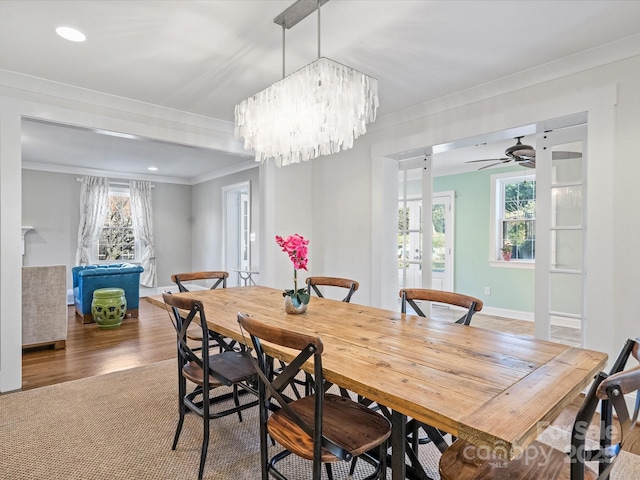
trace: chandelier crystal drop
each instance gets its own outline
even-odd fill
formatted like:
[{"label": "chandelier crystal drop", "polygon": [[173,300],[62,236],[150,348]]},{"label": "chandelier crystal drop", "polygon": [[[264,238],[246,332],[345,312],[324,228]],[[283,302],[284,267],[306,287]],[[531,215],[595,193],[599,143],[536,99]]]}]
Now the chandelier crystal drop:
[{"label": "chandelier crystal drop", "polygon": [[325,57],[322,57],[243,101],[235,107],[235,138],[244,138],[244,148],[255,151],[255,161],[262,162],[273,157],[277,166],[284,166],[352,148],[355,139],[366,133],[366,124],[375,120],[378,103],[377,80],[360,72]]}]

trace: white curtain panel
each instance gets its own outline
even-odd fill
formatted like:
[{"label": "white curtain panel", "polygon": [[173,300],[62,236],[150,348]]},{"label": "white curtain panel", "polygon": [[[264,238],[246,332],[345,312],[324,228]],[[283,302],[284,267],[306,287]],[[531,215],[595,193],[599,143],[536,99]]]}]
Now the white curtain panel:
[{"label": "white curtain panel", "polygon": [[133,222],[134,233],[136,238],[141,246],[142,254],[140,262],[144,270],[141,274],[140,281],[141,285],[148,287],[155,287],[157,284],[157,275],[153,233],[152,198],[151,183],[143,181],[130,181],[130,199]]},{"label": "white curtain panel", "polygon": [[90,263],[89,247],[97,242],[101,231],[108,208],[108,199],[109,183],[107,178],[93,177],[86,176],[81,179],[80,206],[80,219],[77,238],[76,265],[86,265]]}]

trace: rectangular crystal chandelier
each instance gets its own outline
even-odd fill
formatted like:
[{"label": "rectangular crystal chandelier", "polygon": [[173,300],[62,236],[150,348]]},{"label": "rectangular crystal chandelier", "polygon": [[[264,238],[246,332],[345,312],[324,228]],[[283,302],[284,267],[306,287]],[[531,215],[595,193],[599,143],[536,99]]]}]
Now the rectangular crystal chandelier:
[{"label": "rectangular crystal chandelier", "polygon": [[[235,107],[235,138],[244,138],[244,149],[255,151],[255,160],[261,162],[273,158],[277,166],[284,166],[352,148],[355,139],[366,133],[366,125],[375,120],[378,104],[378,91],[376,79],[325,57],[321,57],[319,52],[318,59],[243,101]],[[316,9],[320,12],[320,0],[299,0],[274,20],[284,28],[289,28]]]}]

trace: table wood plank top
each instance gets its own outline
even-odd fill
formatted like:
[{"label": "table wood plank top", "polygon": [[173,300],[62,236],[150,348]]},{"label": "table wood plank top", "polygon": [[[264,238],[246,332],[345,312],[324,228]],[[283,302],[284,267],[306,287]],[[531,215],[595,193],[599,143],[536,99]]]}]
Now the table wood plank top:
[{"label": "table wood plank top", "polygon": [[[306,313],[299,316],[284,313],[282,291],[260,286],[250,286],[182,293],[199,300],[204,304],[208,324],[211,329],[244,343],[237,321],[237,313],[241,312],[272,324],[321,337],[324,343],[323,366],[326,379],[405,415],[415,418],[480,446],[485,446],[512,459],[524,448],[592,381],[595,374],[604,368],[608,356],[603,353],[515,335],[322,298],[312,297]],[[292,359],[292,352],[265,344],[266,352],[285,361]],[[160,296],[151,302],[164,306]]]}]

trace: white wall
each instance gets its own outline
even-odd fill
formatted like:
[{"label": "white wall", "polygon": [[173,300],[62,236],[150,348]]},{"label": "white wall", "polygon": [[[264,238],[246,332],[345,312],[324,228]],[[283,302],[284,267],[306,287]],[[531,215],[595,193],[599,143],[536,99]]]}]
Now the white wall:
[{"label": "white wall", "polygon": [[[251,215],[252,231],[256,233],[256,242],[251,242],[251,252],[252,268],[260,270],[260,263],[259,252],[256,246],[260,240],[260,183],[259,174],[260,168],[255,168],[192,186],[191,224],[192,244],[192,268],[199,271],[210,270],[220,270],[224,268],[223,249],[223,195],[222,191],[223,187],[249,181],[251,186],[250,196],[251,200]],[[235,273],[229,273],[234,276],[233,282],[236,282]]]},{"label": "white wall", "polygon": [[317,276],[330,276],[350,278],[359,282],[359,288],[353,297],[353,303],[370,304],[370,286],[371,218],[371,175],[370,160],[366,154],[348,156],[344,154],[322,157],[312,161],[313,169],[313,202],[312,209],[314,247],[310,251],[309,274]]},{"label": "white wall", "polygon": [[67,279],[66,289],[72,288],[71,269],[75,264],[79,215],[80,183],[76,181],[76,175],[28,170],[22,170],[22,224],[35,227],[25,235],[25,254],[22,261],[25,266],[54,265],[66,265]]},{"label": "white wall", "polygon": [[187,185],[182,185],[154,182],[155,187],[152,191],[152,203],[154,223],[154,236],[158,278],[157,282],[158,287],[174,286],[170,279],[171,274],[192,270],[192,233],[191,229],[192,223],[190,214],[192,197],[191,187]]},{"label": "white wall", "polygon": [[21,207],[17,201],[21,196],[21,172],[19,159],[21,154],[21,132],[20,115],[13,107],[0,108],[0,392],[16,389],[21,385],[21,350],[22,346],[21,299]]},{"label": "white wall", "polygon": [[[285,168],[276,168],[272,162],[263,168],[263,179],[266,170],[272,175],[271,183],[261,181],[263,190],[263,200],[269,207],[261,223],[261,231],[265,232],[260,245],[262,262],[261,269],[261,282],[266,285],[284,289],[293,289],[293,264],[289,258],[275,242],[275,235],[284,237],[297,233],[309,241],[309,269],[312,270],[315,255],[326,250],[326,246],[315,238],[314,222],[312,205],[313,187],[315,183],[315,179],[312,174],[313,170],[313,161],[292,165]],[[302,287],[306,272],[303,270],[298,272],[298,288]]]}]

